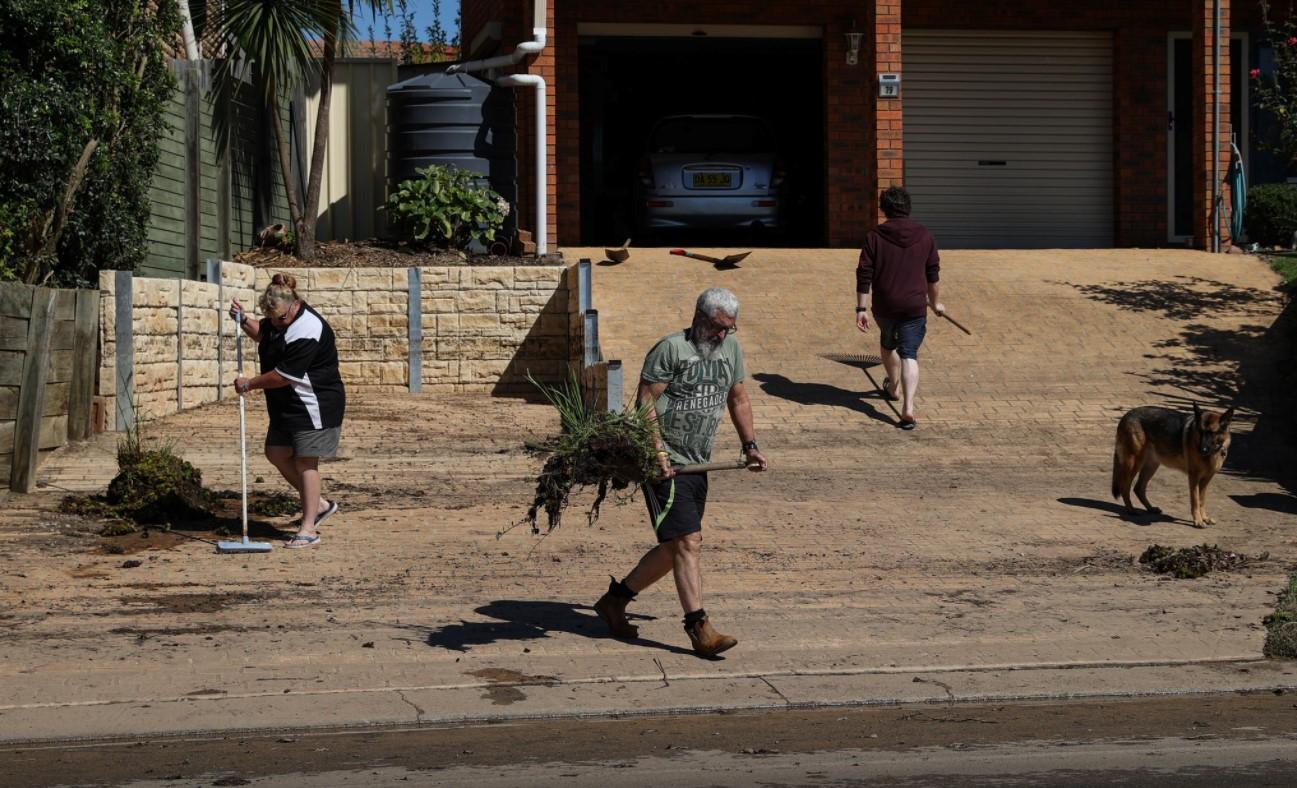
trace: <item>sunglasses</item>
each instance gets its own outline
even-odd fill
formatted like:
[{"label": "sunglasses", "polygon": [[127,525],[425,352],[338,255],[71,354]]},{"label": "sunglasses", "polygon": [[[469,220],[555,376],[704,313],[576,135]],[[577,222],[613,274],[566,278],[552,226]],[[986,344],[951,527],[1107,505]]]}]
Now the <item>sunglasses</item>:
[{"label": "sunglasses", "polygon": [[713,318],[698,310],[696,314],[703,319],[713,332],[718,334],[723,333],[728,335],[737,333],[739,329],[737,324],[725,325],[717,321]]}]

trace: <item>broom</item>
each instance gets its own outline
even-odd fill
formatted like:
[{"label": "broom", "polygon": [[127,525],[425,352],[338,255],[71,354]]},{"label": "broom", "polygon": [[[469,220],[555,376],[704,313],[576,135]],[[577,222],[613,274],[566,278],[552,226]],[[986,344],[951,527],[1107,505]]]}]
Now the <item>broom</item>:
[{"label": "broom", "polygon": [[[241,511],[242,537],[241,541],[226,540],[218,541],[216,550],[220,553],[253,553],[270,552],[273,546],[267,542],[253,542],[248,539],[248,500],[245,395],[240,390],[239,397],[240,453],[241,457]],[[243,367],[243,353],[242,349],[243,333],[243,314],[237,311],[234,316],[236,321],[236,349],[238,376],[242,377]]]}]

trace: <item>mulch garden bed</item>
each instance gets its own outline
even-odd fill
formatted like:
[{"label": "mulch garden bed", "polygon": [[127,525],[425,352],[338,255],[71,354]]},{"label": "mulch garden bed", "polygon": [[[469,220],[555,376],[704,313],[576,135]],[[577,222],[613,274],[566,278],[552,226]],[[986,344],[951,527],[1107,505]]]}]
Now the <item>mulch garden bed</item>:
[{"label": "mulch garden bed", "polygon": [[277,248],[254,248],[234,255],[234,262],[261,268],[288,268],[311,267],[338,268],[385,268],[471,266],[547,266],[561,264],[551,256],[546,258],[490,255],[472,255],[456,250],[428,250],[401,243],[373,239],[365,241],[337,242],[318,242],[313,259],[304,260]]}]

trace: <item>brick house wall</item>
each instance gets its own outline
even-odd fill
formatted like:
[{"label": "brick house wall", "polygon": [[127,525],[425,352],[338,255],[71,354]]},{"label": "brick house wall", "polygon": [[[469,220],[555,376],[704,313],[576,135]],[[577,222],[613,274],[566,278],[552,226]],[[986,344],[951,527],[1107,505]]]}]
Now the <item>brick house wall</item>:
[{"label": "brick house wall", "polygon": [[[824,30],[826,241],[832,246],[854,246],[877,220],[877,191],[903,179],[904,100],[877,100],[874,77],[878,71],[904,72],[903,31],[909,29],[978,29],[1112,31],[1114,80],[1114,205],[1117,246],[1162,246],[1167,240],[1167,37],[1170,32],[1193,32],[1196,114],[1194,121],[1195,244],[1204,246],[1211,207],[1211,44],[1212,0],[1132,0],[1072,5],[1031,0],[988,0],[974,4],[932,0],[771,0],[759,3],[665,0],[652,4],[615,0],[548,0],[550,47],[525,68],[549,81],[550,223],[552,244],[575,244],[581,240],[578,26],[581,22],[669,24],[821,25]],[[531,3],[527,0],[464,0],[464,30],[470,39],[486,20],[503,23],[505,53],[529,34]],[[534,225],[531,208],[531,95],[519,95],[521,226]],[[845,34],[853,23],[864,34],[858,66],[845,66]],[[1255,28],[1260,14],[1249,6],[1240,11],[1239,24]],[[1228,94],[1221,100],[1221,139],[1229,139]],[[1221,0],[1224,40],[1228,41],[1231,2]],[[1228,47],[1224,47],[1221,81],[1228,86]],[[1220,154],[1220,173],[1228,166],[1228,154]]]}]

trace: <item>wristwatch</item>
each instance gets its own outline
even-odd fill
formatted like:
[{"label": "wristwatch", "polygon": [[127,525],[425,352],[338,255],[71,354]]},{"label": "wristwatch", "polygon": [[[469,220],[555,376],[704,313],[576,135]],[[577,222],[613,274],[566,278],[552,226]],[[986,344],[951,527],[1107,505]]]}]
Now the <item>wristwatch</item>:
[{"label": "wristwatch", "polygon": [[865,312],[869,311],[869,307],[857,307],[855,311],[858,313]]},{"label": "wristwatch", "polygon": [[754,440],[750,440],[752,441],[743,442],[741,446],[741,450],[745,453],[758,449],[758,443]]}]

